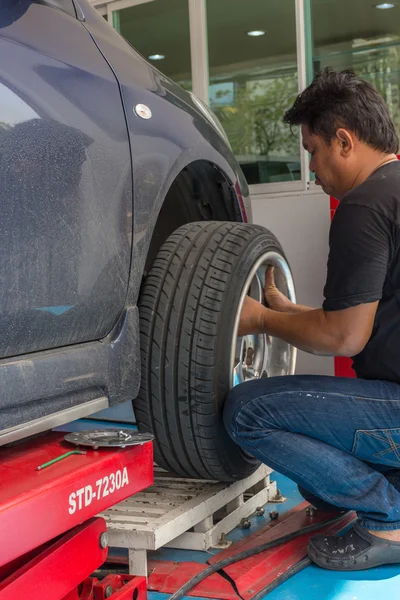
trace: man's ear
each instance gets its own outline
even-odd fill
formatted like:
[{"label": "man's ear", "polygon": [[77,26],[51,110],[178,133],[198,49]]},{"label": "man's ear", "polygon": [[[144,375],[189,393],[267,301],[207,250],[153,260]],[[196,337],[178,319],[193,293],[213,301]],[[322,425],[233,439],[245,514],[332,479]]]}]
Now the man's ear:
[{"label": "man's ear", "polygon": [[336,132],[336,139],[340,146],[340,149],[342,156],[347,156],[354,148],[354,139],[352,133],[347,130],[343,128],[339,128]]}]

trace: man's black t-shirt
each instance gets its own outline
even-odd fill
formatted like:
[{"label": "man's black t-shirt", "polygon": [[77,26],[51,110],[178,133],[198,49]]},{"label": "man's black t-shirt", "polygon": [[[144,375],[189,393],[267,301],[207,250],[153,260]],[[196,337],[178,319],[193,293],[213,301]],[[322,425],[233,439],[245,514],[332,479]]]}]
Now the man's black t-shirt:
[{"label": "man's black t-shirt", "polygon": [[371,338],[362,352],[354,358],[353,367],[360,378],[386,380],[400,383],[400,160],[383,165],[363,183],[343,197],[332,222],[330,234],[330,249],[327,280],[324,292],[325,300],[322,308],[327,311],[341,310],[361,304],[379,301]]}]

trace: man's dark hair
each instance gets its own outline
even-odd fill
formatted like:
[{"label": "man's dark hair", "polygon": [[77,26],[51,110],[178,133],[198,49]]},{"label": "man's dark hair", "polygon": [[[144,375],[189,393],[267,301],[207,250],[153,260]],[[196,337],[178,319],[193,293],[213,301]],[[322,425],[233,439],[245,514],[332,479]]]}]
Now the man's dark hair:
[{"label": "man's dark hair", "polygon": [[397,153],[399,145],[399,140],[387,107],[382,97],[371,84],[361,79],[354,73],[350,71],[337,72],[330,68],[326,68],[316,76],[313,82],[296,99],[293,106],[284,114],[284,122],[293,125],[306,125],[311,132],[324,138],[329,145],[335,135],[338,128],[342,127],[353,132],[359,140],[384,153]]}]

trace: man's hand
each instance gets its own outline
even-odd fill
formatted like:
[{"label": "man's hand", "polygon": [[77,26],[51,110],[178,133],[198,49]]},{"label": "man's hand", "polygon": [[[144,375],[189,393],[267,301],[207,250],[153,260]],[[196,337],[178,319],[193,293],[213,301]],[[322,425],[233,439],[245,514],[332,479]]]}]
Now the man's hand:
[{"label": "man's hand", "polygon": [[[246,295],[242,309],[239,326],[238,335],[242,336],[246,335],[267,333],[265,326],[265,317],[268,310],[263,304]],[[266,272],[264,292],[264,297],[269,309],[278,312],[295,314],[312,310],[311,308],[292,303],[276,286],[274,275],[274,267],[269,267]]]},{"label": "man's hand", "polygon": [[272,267],[269,267],[266,272],[265,286],[264,291],[264,296],[268,307],[273,310],[280,312],[293,312],[293,308],[295,305],[276,287],[274,273],[276,268]]},{"label": "man's hand", "polygon": [[293,303],[276,287],[274,273],[275,267],[269,267],[266,272],[266,276],[264,292],[264,297],[268,307],[272,310],[279,312],[290,313],[298,313],[307,312],[314,309],[307,306]]},{"label": "man's hand", "polygon": [[261,334],[266,332],[263,329],[263,314],[266,309],[263,305],[254,299],[246,295],[243,305],[240,318],[238,336],[243,336],[253,334]]}]

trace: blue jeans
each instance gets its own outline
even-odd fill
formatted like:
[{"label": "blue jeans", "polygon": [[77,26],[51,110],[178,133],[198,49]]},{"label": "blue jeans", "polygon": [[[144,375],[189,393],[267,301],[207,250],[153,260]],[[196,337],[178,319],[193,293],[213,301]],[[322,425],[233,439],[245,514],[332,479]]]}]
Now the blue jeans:
[{"label": "blue jeans", "polygon": [[[224,423],[232,439],[246,451],[323,500],[336,506],[355,510],[363,526],[371,530],[387,530],[400,529],[400,447],[400,384],[381,381],[315,376],[287,376],[246,382],[232,389],[227,398],[224,411]],[[395,488],[397,474],[399,484]]]}]

